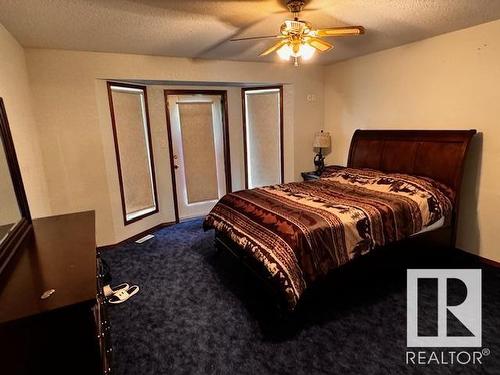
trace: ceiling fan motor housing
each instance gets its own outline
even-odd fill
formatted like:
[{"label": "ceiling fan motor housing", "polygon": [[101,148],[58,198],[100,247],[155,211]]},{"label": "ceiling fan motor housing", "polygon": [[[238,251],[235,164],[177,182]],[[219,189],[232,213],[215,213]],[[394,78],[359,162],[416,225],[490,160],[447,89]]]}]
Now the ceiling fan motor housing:
[{"label": "ceiling fan motor housing", "polygon": [[286,20],[281,26],[280,30],[281,34],[286,36],[291,35],[298,35],[307,34],[311,31],[311,27],[310,24],[304,21],[298,20]]}]

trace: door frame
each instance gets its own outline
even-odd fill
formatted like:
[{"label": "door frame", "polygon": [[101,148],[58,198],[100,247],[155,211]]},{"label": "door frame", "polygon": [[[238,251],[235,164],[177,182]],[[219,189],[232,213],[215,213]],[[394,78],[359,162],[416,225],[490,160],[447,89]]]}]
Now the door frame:
[{"label": "door frame", "polygon": [[284,126],[283,103],[283,85],[277,85],[273,86],[267,86],[247,87],[241,88],[242,114],[243,133],[244,153],[244,169],[245,185],[245,189],[248,189],[248,159],[247,155],[246,116],[246,97],[245,95],[247,91],[268,90],[275,89],[279,89],[280,99],[280,122],[279,126],[280,136],[280,183],[284,183],[284,137],[283,132]]},{"label": "door frame", "polygon": [[164,95],[166,114],[166,120],[169,154],[171,175],[173,198],[175,218],[176,223],[180,223],[178,201],[174,163],[173,145],[171,129],[170,111],[168,103],[168,95],[201,95],[220,96],[221,98],[222,119],[223,137],[223,147],[226,189],[226,193],[232,192],[231,168],[230,157],[229,126],[228,111],[227,90],[190,89],[164,89]]}]

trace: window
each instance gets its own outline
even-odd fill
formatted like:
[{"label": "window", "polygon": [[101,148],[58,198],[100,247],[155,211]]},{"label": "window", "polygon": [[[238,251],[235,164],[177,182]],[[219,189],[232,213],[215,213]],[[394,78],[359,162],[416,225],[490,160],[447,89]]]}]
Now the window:
[{"label": "window", "polygon": [[158,212],[157,196],[155,178],[153,156],[149,123],[146,87],[142,86],[108,82],[108,91],[113,132],[124,220],[124,224],[126,225]]},{"label": "window", "polygon": [[242,89],[244,136],[245,176],[245,184],[247,188],[283,183],[283,87],[277,87]]}]

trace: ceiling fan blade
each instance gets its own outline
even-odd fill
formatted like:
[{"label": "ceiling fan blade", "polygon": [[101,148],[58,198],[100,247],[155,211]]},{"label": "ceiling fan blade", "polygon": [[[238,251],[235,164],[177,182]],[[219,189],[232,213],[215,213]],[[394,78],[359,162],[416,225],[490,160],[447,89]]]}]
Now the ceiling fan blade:
[{"label": "ceiling fan blade", "polygon": [[240,41],[253,40],[272,39],[277,39],[284,38],[284,36],[280,35],[273,35],[271,36],[263,36],[253,37],[235,38],[229,40],[232,41]]},{"label": "ceiling fan blade", "polygon": [[347,27],[341,27],[329,28],[314,30],[313,32],[315,36],[323,37],[334,36],[351,36],[364,34],[365,30],[363,26],[351,26]]},{"label": "ceiling fan blade", "polygon": [[260,56],[265,56],[277,50],[283,46],[288,43],[288,40],[283,40],[275,44],[261,53]]},{"label": "ceiling fan blade", "polygon": [[329,43],[318,38],[312,37],[308,37],[310,38],[307,38],[306,42],[314,48],[321,52],[324,52],[329,50],[334,47],[333,46],[333,45]]}]

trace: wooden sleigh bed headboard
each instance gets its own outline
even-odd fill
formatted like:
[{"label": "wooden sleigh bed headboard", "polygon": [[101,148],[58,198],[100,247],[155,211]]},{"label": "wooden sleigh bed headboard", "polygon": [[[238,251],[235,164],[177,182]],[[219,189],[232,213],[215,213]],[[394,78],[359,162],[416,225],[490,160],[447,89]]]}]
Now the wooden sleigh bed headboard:
[{"label": "wooden sleigh bed headboard", "polygon": [[461,183],[465,158],[472,137],[477,130],[356,130],[352,138],[347,165],[354,168],[370,168],[387,172],[408,174],[428,177],[444,184],[453,190],[457,201]]},{"label": "wooden sleigh bed headboard", "polygon": [[465,159],[470,142],[477,130],[466,130],[358,130],[354,133],[350,147],[347,166],[355,168],[369,168],[391,173],[401,173],[428,177],[444,184],[454,191],[454,212],[447,240],[453,247],[456,239],[458,209],[460,198],[460,189],[462,181]]}]

